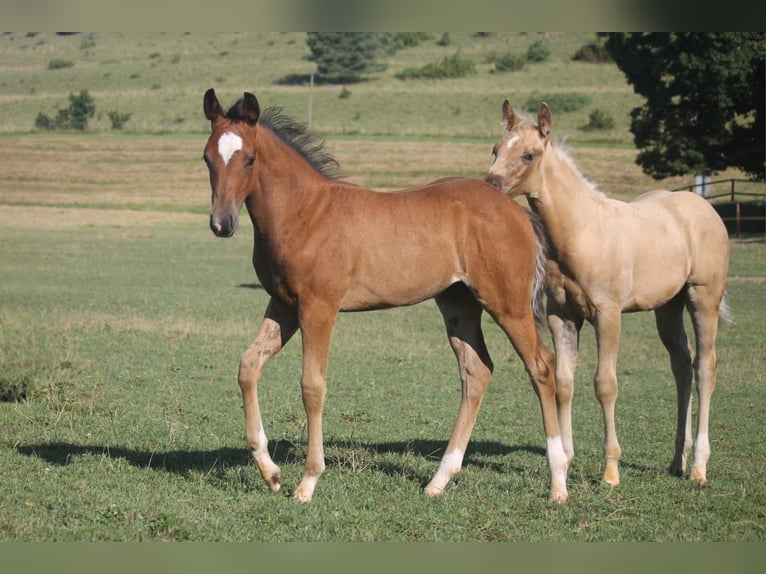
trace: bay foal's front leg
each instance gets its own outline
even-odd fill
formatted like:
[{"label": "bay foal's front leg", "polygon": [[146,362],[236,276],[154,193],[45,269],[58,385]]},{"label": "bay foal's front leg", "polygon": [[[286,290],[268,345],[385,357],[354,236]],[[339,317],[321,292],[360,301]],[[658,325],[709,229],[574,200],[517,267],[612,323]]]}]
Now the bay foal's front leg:
[{"label": "bay foal's front leg", "polygon": [[326,391],[326,378],[331,338],[337,309],[321,302],[311,304],[301,303],[300,322],[303,346],[303,363],[301,383],[302,399],[307,417],[308,451],[302,479],[292,496],[303,503],[311,501],[315,487],[325,468],[323,445],[322,415]]},{"label": "bay foal's front leg", "polygon": [[238,380],[243,397],[245,412],[246,441],[261,475],[273,493],[279,491],[282,481],[281,469],[273,461],[268,452],[268,441],[262,423],[257,393],[257,385],[265,365],[289,340],[298,328],[298,322],[295,313],[275,299],[271,299],[268,305],[259,331],[254,341],[242,355],[240,361]]}]

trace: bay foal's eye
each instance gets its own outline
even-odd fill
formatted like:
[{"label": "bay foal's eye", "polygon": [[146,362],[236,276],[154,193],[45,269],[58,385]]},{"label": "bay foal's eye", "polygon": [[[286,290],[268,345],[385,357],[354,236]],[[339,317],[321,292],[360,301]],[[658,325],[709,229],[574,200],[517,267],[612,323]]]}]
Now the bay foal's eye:
[{"label": "bay foal's eye", "polygon": [[253,165],[255,160],[255,156],[253,155],[247,158],[244,165],[245,169],[251,169]]}]

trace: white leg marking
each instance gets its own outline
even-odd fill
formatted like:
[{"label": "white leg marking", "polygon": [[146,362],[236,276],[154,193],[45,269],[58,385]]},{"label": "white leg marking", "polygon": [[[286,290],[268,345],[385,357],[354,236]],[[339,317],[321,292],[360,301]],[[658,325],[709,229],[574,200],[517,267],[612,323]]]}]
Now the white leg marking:
[{"label": "white leg marking", "polygon": [[559,502],[564,502],[568,499],[568,494],[566,486],[566,478],[568,466],[568,458],[564,450],[562,440],[560,436],[547,438],[547,453],[551,477],[551,485],[550,496],[551,500]]},{"label": "white leg marking", "polygon": [[241,150],[243,145],[243,141],[241,137],[231,132],[226,132],[218,139],[218,151],[223,160],[225,165],[228,165],[228,163],[235,152]]}]

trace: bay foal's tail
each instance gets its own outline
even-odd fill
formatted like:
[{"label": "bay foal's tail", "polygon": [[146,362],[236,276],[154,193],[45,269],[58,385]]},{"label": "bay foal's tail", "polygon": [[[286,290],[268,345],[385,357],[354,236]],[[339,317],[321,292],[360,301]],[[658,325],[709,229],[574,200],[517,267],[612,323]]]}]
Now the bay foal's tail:
[{"label": "bay foal's tail", "polygon": [[537,242],[536,267],[533,285],[532,302],[531,300],[535,321],[539,328],[543,328],[547,326],[547,322],[544,301],[544,296],[546,285],[546,280],[547,242],[542,222],[538,216],[528,209],[525,209],[536,236]]}]

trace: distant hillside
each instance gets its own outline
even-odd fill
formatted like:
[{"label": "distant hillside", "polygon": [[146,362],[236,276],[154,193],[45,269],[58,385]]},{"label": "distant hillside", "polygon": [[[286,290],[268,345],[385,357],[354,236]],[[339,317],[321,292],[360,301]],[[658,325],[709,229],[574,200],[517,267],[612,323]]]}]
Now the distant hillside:
[{"label": "distant hillside", "polygon": [[[293,84],[282,81],[292,76],[307,76],[316,66],[306,58],[309,53],[304,33],[104,33],[67,35],[6,33],[0,36],[0,133],[33,132],[38,113],[50,114],[67,105],[69,94],[87,90],[96,102],[96,115],[88,128],[95,131],[110,131],[109,110],[132,114],[123,131],[144,133],[201,132],[208,128],[201,111],[202,94],[213,86],[223,102],[231,102],[245,90],[255,92],[263,106],[279,105],[298,120],[307,121],[312,96],[312,128],[326,135],[388,136],[395,138],[439,138],[492,139],[499,135],[500,105],[507,96],[519,110],[545,97],[553,108],[556,133],[577,142],[606,142],[631,145],[633,140],[628,130],[630,109],[641,103],[615,65],[572,61],[572,57],[579,48],[596,39],[595,34],[581,33],[467,33],[433,34],[417,46],[404,48],[379,60],[387,69],[370,75],[366,81],[345,86]],[[403,70],[441,61],[458,53],[475,61],[475,74],[457,79],[396,79]],[[519,71],[498,72],[495,62],[525,54],[533,43],[544,46],[549,57],[541,62],[529,62]],[[593,111],[613,119],[613,128],[597,130],[585,130]],[[567,112],[570,103],[579,108]]]}]

